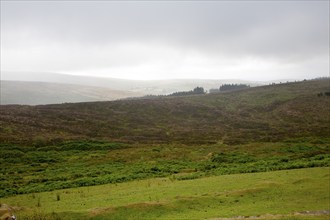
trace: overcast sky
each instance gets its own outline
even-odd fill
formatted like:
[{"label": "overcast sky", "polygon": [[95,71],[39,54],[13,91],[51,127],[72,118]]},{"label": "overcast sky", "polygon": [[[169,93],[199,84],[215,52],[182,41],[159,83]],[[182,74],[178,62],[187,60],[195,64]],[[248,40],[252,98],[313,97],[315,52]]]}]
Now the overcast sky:
[{"label": "overcast sky", "polygon": [[1,1],[1,71],[22,71],[53,72],[80,75],[87,75],[134,79],[158,79],[189,78],[266,80],[283,79],[301,79],[322,76],[329,76],[329,1],[206,1],[120,1]]}]

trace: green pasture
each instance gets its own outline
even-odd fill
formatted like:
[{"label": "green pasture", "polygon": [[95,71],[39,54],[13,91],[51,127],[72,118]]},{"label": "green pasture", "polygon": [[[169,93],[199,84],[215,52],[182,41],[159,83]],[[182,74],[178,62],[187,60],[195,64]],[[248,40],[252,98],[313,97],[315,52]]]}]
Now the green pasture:
[{"label": "green pasture", "polygon": [[[190,180],[178,180],[171,178],[155,178],[143,180],[138,180],[124,183],[103,185],[60,190],[49,192],[27,194],[4,198],[0,202],[14,207],[18,219],[211,219],[248,216],[260,216],[260,218],[271,219],[275,216],[279,219],[329,219],[329,214],[318,215],[315,211],[328,210],[330,205],[329,184],[330,170],[327,166],[323,168],[313,168],[242,174],[236,174],[207,177]],[[303,214],[298,215],[293,213],[304,213],[308,211],[316,215]]]}]

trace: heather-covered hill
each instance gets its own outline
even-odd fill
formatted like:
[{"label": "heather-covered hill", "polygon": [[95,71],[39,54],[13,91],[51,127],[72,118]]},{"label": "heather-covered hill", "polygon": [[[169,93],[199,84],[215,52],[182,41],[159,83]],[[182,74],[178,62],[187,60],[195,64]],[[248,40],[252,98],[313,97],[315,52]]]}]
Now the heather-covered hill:
[{"label": "heather-covered hill", "polygon": [[2,143],[18,142],[31,143],[38,142],[47,144],[72,139],[98,139],[123,142],[152,143],[212,143],[223,142],[227,144],[235,144],[259,141],[276,141],[297,138],[329,137],[329,131],[330,97],[325,95],[318,95],[329,91],[329,79],[316,80],[256,87],[238,91],[215,94],[175,97],[163,97],[154,99],[122,100],[117,101],[33,106],[21,106],[17,105],[1,106],[0,122],[1,128],[0,139]]}]

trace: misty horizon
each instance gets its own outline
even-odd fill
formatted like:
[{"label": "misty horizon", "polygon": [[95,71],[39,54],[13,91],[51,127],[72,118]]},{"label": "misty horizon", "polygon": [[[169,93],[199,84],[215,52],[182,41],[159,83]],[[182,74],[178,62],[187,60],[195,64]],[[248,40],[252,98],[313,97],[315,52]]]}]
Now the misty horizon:
[{"label": "misty horizon", "polygon": [[[267,83],[268,82],[288,81],[292,81],[309,80],[319,78],[326,78],[330,76],[324,75],[314,75],[310,77],[302,78],[274,78],[266,80],[257,80],[259,79],[254,80],[246,78],[197,78],[199,77],[191,78],[163,78],[157,79],[125,78],[114,77],[106,75],[80,75],[79,73],[75,74],[55,72],[36,72],[6,71],[2,71],[0,80],[4,80],[19,81],[19,79],[23,79],[20,81],[37,81],[30,75],[32,74],[40,76],[44,75],[43,81],[48,81],[47,75],[54,75],[66,77],[86,78],[107,79],[131,81],[144,81],[148,82],[175,81],[196,80],[201,81],[205,80],[224,81],[239,81]],[[50,83],[53,80],[49,79]]]}]

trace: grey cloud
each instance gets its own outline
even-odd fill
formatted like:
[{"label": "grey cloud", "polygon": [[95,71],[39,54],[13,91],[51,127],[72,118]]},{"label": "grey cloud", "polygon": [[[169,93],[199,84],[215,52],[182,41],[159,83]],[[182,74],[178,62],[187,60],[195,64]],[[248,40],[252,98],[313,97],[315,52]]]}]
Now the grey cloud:
[{"label": "grey cloud", "polygon": [[[261,44],[260,48],[271,52],[275,49],[271,47],[272,43],[279,41],[284,43],[288,42],[305,47],[304,43],[313,44],[323,44],[328,41],[329,13],[328,2],[231,2],[118,2],[94,2],[90,1],[74,2],[4,2],[2,21],[4,28],[19,30],[28,27],[34,27],[40,30],[43,35],[53,40],[76,41],[84,43],[98,43],[102,44],[115,42],[132,40],[147,41],[152,39],[166,41],[170,43],[187,44],[188,46],[225,48],[228,41],[230,46],[238,45],[248,49],[257,47]],[[280,50],[284,52],[288,45],[284,45]],[[266,47],[270,45],[270,50]]]},{"label": "grey cloud", "polygon": [[[127,42],[156,43],[173,47],[183,50],[195,50],[211,56],[224,55],[230,57],[238,57],[251,56],[298,62],[319,56],[323,57],[329,55],[329,1],[268,1],[264,2],[242,1],[211,1],[207,2],[197,1],[172,1],[168,2],[130,1],[125,2],[109,1],[83,1],[79,2],[71,1],[50,1],[38,2],[6,1],[1,3],[1,30],[4,46],[8,48],[24,44],[30,41],[50,43],[52,42],[67,45],[74,44],[86,49]],[[20,35],[28,30],[31,34],[25,39],[20,39],[21,43],[10,39],[10,35]]]}]

